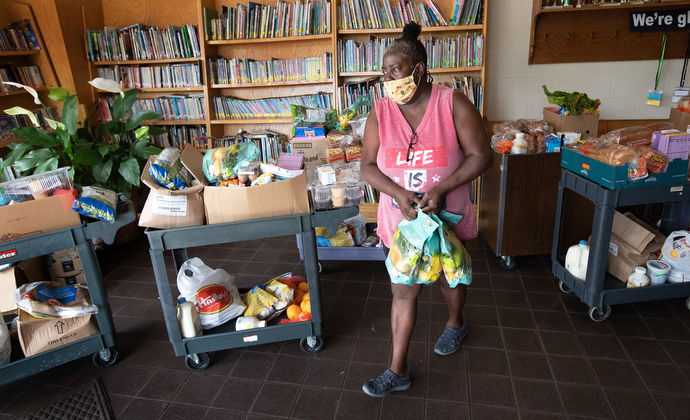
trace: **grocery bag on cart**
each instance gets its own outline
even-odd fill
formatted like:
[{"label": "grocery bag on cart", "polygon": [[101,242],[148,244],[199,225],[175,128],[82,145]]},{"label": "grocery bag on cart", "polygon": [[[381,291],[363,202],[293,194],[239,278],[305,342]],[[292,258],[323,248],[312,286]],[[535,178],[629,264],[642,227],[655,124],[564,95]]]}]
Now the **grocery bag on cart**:
[{"label": "grocery bag on cart", "polygon": [[194,303],[197,307],[202,324],[202,329],[206,330],[215,327],[241,315],[245,310],[246,306],[241,299],[233,277],[222,269],[213,269],[204,264],[202,260],[196,257],[184,262],[179,270],[177,280],[177,286],[180,293],[186,300]]},{"label": "grocery bag on cart", "polygon": [[[690,281],[690,232],[686,231],[673,231],[666,239],[661,250],[661,261],[668,263],[672,268],[669,278],[669,282],[677,282]],[[677,279],[679,281],[673,281]]]}]

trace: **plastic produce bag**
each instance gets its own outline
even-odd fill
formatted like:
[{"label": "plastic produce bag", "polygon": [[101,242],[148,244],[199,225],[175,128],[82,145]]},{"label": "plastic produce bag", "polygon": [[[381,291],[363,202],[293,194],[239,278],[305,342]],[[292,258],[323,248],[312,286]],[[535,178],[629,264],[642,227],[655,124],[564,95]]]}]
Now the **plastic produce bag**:
[{"label": "plastic produce bag", "polygon": [[404,219],[399,223],[395,234],[387,257],[385,263],[393,283],[413,285],[415,281],[414,275],[416,267],[422,256],[424,244],[428,238],[432,236],[440,225],[419,209],[418,208],[418,214],[417,218],[411,221]]},{"label": "plastic produce bag", "polygon": [[366,218],[361,214],[352,217],[345,220],[342,222],[352,227],[354,230],[353,240],[355,245],[359,246],[363,243],[367,236],[366,223]]},{"label": "plastic produce bag", "polygon": [[425,241],[423,249],[423,254],[416,267],[414,275],[414,282],[421,284],[433,284],[438,278],[442,271],[442,267],[440,249],[440,236],[437,228],[437,230]]},{"label": "plastic produce bag", "polygon": [[270,320],[280,315],[293,302],[294,290],[282,282],[292,277],[292,273],[288,272],[272,279],[266,283],[255,287],[241,297],[247,306],[244,316],[253,316],[260,320]]},{"label": "plastic produce bag", "polygon": [[686,231],[673,231],[666,239],[662,247],[661,252],[662,256],[660,260],[667,263],[672,266],[672,271],[674,270],[681,273],[683,275],[690,275],[690,232]]},{"label": "plastic produce bag", "polygon": [[90,299],[88,288],[86,285],[77,284],[66,286],[62,283],[48,281],[43,282],[35,282],[22,285],[14,291],[15,301],[18,308],[36,317],[47,318],[68,318],[94,314],[98,312],[97,306],[93,305]]},{"label": "plastic produce bag", "polygon": [[207,151],[204,155],[202,164],[202,168],[209,182],[213,183],[225,181],[236,177],[234,170],[234,168],[237,163],[240,146],[237,143],[228,147],[215,148]]},{"label": "plastic produce bag", "polygon": [[338,229],[334,235],[329,235],[325,227],[319,227],[315,228],[315,231],[317,246],[324,247],[351,247],[355,245],[353,237],[354,229],[343,221],[339,225]]},{"label": "plastic produce bag", "polygon": [[8,328],[3,320],[0,324],[0,366],[8,364],[10,362],[11,354],[11,342],[10,333]]},{"label": "plastic produce bag", "polygon": [[179,149],[171,147],[167,147],[156,158],[154,162],[150,165],[149,170],[152,177],[161,185],[171,190],[179,190],[187,188],[191,186],[192,178],[189,172],[183,165],[180,159],[181,153]]},{"label": "plastic produce bag", "polygon": [[196,304],[202,324],[202,329],[206,330],[215,327],[241,315],[245,310],[245,305],[240,298],[238,290],[234,283],[234,278],[222,269],[213,269],[205,265],[201,259],[195,257],[184,262],[179,270],[177,278],[177,287],[182,297]]},{"label": "plastic produce bag", "polygon": [[337,122],[337,113],[334,109],[312,107],[301,105],[297,105],[291,104],[292,124],[294,128],[300,126],[307,127],[324,126],[327,133],[335,127]]},{"label": "plastic produce bag", "polygon": [[461,242],[450,228],[459,221],[462,216],[456,215],[444,211],[440,211],[438,218],[442,221],[440,231],[440,244],[441,260],[445,276],[450,287],[454,288],[460,283],[468,285],[472,282],[472,268],[471,257]]},{"label": "plastic produce bag", "polygon": [[108,189],[97,187],[85,186],[82,190],[81,197],[73,202],[72,210],[86,216],[111,222],[115,222],[117,203],[117,193]]},{"label": "plastic produce bag", "polygon": [[239,149],[237,156],[237,163],[233,167],[233,172],[236,176],[238,174],[240,168],[247,167],[261,160],[261,153],[258,147],[254,142],[250,141],[250,142],[241,143]]}]

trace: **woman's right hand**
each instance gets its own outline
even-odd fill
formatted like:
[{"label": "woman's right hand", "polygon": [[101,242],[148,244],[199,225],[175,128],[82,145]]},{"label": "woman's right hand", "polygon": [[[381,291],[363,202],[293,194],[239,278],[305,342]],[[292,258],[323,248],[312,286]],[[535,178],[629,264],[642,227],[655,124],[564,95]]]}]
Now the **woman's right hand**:
[{"label": "woman's right hand", "polygon": [[405,190],[401,188],[399,193],[394,197],[404,218],[410,221],[416,219],[418,214],[417,211],[417,207],[420,203],[421,199],[417,195],[417,194],[411,191]]}]

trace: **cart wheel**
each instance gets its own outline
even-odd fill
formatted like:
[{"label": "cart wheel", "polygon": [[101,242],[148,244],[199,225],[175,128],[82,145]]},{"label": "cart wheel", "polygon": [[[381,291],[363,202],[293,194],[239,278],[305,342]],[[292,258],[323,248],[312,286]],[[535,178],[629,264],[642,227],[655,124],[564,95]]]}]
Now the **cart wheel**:
[{"label": "cart wheel", "polygon": [[611,313],[611,306],[607,305],[601,308],[597,307],[591,307],[589,310],[589,315],[592,320],[596,322],[600,322],[603,321],[609,317]]},{"label": "cart wheel", "polygon": [[305,337],[300,340],[300,347],[304,352],[308,354],[315,353],[321,350],[323,346],[323,339],[319,336],[311,336],[309,337]]},{"label": "cart wheel", "polygon": [[93,354],[92,360],[94,365],[98,368],[106,368],[111,366],[115,364],[119,359],[119,354],[115,348],[107,348]]},{"label": "cart wheel", "polygon": [[558,286],[560,291],[566,294],[569,294],[573,292],[562,280],[560,280]]},{"label": "cart wheel", "polygon": [[321,262],[317,262],[318,266],[318,273],[321,274],[323,270],[323,266],[322,266]]},{"label": "cart wheel", "polygon": [[209,366],[210,362],[210,357],[208,353],[204,352],[205,353],[199,353],[187,355],[185,358],[185,364],[187,368],[193,371],[200,371],[205,369]]},{"label": "cart wheel", "polygon": [[689,309],[690,311],[690,297],[688,297],[688,299],[686,301],[686,305],[687,309]]},{"label": "cart wheel", "polygon": [[501,261],[500,259],[500,264],[501,268],[507,271],[508,271],[512,270],[516,268],[516,262],[513,257],[508,256],[506,257],[502,257]]}]

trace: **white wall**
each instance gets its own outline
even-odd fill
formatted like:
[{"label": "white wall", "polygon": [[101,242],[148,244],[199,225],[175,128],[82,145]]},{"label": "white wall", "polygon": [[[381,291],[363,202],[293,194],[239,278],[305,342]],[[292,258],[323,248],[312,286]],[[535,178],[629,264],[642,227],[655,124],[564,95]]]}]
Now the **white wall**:
[{"label": "white wall", "polygon": [[649,89],[653,89],[659,61],[622,61],[612,62],[528,65],[528,54],[530,42],[531,0],[487,0],[489,4],[489,13],[486,51],[487,55],[487,66],[485,88],[485,115],[489,121],[514,120],[522,118],[541,119],[543,107],[550,106],[541,86],[545,84],[550,91],[559,90],[569,92],[576,91],[586,93],[592,99],[601,99],[601,119],[668,119],[674,88],[679,85],[683,59],[664,60],[659,86],[664,92],[660,107],[645,105]]}]

